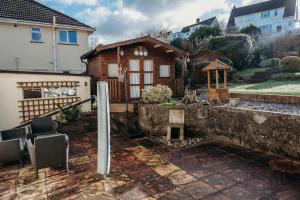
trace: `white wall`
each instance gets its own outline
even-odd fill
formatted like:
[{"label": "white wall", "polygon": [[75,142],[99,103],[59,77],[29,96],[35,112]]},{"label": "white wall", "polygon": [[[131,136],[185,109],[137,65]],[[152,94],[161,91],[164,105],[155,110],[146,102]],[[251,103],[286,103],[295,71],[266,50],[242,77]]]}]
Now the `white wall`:
[{"label": "white wall", "polygon": [[[279,15],[275,16],[275,8],[274,10],[270,10],[270,16],[271,17],[262,19],[261,16],[261,12],[256,13],[248,15],[240,16],[235,18],[235,22],[237,29],[241,29],[250,25],[251,24],[256,25],[254,26],[260,27],[264,25],[268,25],[271,24],[272,26],[272,30],[268,33],[277,33],[277,26],[281,26],[282,28],[282,33],[295,29],[295,18],[293,17],[283,18],[284,12],[284,7],[277,9],[278,14]],[[290,20],[292,22],[292,26],[288,26]]]},{"label": "white wall", "polygon": [[[28,82],[45,81],[79,81],[80,85],[77,89],[77,95],[83,100],[90,98],[90,77],[86,76],[49,75],[39,74],[32,74],[10,73],[0,73],[0,131],[12,128],[18,125],[22,122],[19,111],[18,105],[18,101],[23,100],[23,93],[22,88],[17,88],[17,82],[25,82],[30,81]],[[85,112],[90,112],[91,108],[90,102],[83,104],[82,111]]]},{"label": "white wall", "polygon": [[[52,27],[40,27],[42,31],[42,43],[37,43],[31,42],[31,26],[27,25],[4,23],[0,23],[0,69],[18,70],[29,71],[27,70],[40,71],[54,71],[53,65],[50,61],[52,60]],[[57,62],[59,71],[70,71],[76,73],[82,72],[85,68],[85,64],[81,63],[80,56],[87,52],[89,50],[88,45],[88,38],[89,34],[88,31],[81,30],[77,30],[77,35],[78,45],[69,45],[59,44],[58,39],[58,29],[56,31]],[[19,59],[19,66],[17,69],[16,59]]]}]

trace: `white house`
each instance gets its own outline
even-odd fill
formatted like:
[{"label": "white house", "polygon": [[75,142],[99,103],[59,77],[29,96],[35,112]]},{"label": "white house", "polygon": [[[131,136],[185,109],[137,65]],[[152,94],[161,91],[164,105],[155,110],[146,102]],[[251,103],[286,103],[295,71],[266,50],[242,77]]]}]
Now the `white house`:
[{"label": "white house", "polygon": [[296,0],[270,0],[268,1],[237,8],[235,5],[231,12],[227,27],[229,31],[230,30],[235,29],[239,30],[252,24],[256,26],[262,30],[266,34],[279,34],[295,30],[298,14],[297,4]]},{"label": "white house", "polygon": [[198,28],[202,26],[207,26],[211,27],[214,26],[219,25],[219,23],[216,17],[214,17],[201,21],[199,20],[201,19],[197,18],[196,23],[182,28],[181,32],[176,32],[171,34],[171,36],[170,40],[173,40],[177,38],[186,39],[188,39],[191,34]]},{"label": "white house", "polygon": [[82,73],[85,69],[85,64],[80,61],[80,56],[89,50],[88,43],[88,36],[93,33],[95,29],[74,19],[33,0],[0,0],[0,70],[30,71],[51,72],[58,72],[67,71],[73,73]]}]

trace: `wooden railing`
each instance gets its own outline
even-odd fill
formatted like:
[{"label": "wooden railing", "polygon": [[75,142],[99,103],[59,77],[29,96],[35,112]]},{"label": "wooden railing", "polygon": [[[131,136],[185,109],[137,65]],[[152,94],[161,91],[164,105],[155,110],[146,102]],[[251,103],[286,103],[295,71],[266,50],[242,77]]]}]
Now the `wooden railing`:
[{"label": "wooden railing", "polygon": [[121,85],[119,81],[117,80],[119,79],[108,79],[109,96],[111,102],[117,102],[121,101]]},{"label": "wooden railing", "polygon": [[174,93],[175,92],[174,96],[180,97],[184,96],[184,80],[182,79],[175,79],[175,86],[174,91],[175,89]]},{"label": "wooden railing", "polygon": [[28,99],[19,101],[19,107],[20,117],[22,118],[22,122],[25,122],[36,117],[43,115],[68,105],[71,105],[76,102],[80,101],[80,97],[65,97],[63,98],[55,98],[35,99]]}]

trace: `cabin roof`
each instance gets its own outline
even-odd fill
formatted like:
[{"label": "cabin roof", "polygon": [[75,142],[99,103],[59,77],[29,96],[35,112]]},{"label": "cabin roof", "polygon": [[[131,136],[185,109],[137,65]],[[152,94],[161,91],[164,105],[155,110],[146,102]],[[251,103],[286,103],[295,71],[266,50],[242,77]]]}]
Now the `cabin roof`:
[{"label": "cabin roof", "polygon": [[216,61],[213,61],[208,65],[201,70],[205,72],[206,71],[214,70],[218,69],[227,70],[231,69],[232,67],[224,63],[219,60],[214,60]]},{"label": "cabin roof", "polygon": [[99,45],[94,49],[81,56],[81,59],[86,59],[92,56],[96,55],[102,51],[112,49],[119,47],[126,46],[136,43],[144,42],[147,43],[151,43],[160,47],[163,47],[169,50],[170,50],[170,54],[172,52],[178,54],[176,55],[184,56],[187,54],[183,51],[179,49],[157,39],[153,38],[149,36],[144,36],[138,38],[122,41],[110,44],[104,45]]}]

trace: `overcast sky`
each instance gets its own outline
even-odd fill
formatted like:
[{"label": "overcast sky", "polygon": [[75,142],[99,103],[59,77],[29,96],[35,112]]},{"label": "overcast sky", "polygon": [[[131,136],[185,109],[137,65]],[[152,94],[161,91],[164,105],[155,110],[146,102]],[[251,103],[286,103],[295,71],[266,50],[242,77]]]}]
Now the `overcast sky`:
[{"label": "overcast sky", "polygon": [[227,23],[228,18],[232,7],[235,5],[238,7],[252,3],[264,1],[265,0],[39,0],[43,3],[51,7],[77,19],[97,29],[93,36],[99,40],[97,41],[105,44],[134,37],[143,32],[150,30],[168,29],[174,32],[181,30],[182,27],[194,23],[198,17],[202,20],[215,16],[221,21],[223,20]]}]

